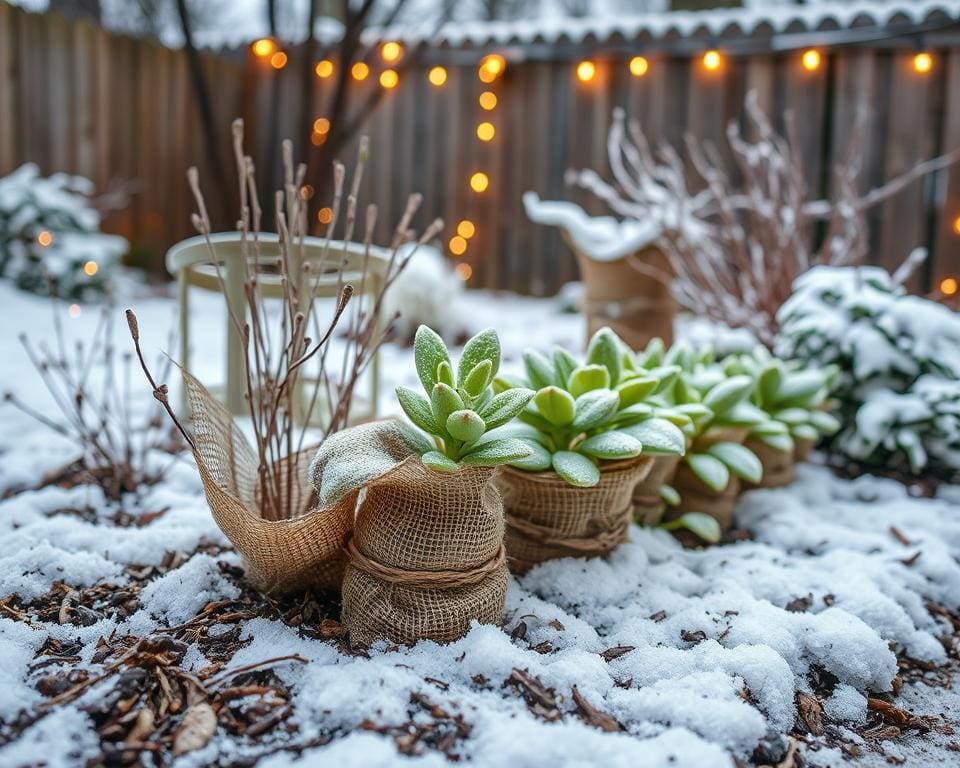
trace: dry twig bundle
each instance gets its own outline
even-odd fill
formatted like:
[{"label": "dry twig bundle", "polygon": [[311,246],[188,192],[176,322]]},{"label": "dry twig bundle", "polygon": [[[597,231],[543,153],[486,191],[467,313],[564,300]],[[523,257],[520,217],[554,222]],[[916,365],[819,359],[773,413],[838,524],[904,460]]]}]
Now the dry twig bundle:
[{"label": "dry twig bundle", "polygon": [[[394,232],[384,279],[373,294],[365,285],[372,267],[372,237],[377,218],[377,205],[368,205],[360,218],[358,197],[368,156],[368,138],[361,138],[357,164],[349,183],[344,165],[334,163],[334,198],[320,259],[305,258],[305,239],[308,235],[308,192],[305,185],[306,165],[294,166],[290,141],[283,142],[284,187],[273,196],[279,241],[268,245],[261,237],[261,212],[253,160],[243,152],[243,124],[239,119],[233,123],[233,146],[239,181],[240,211],[237,227],[241,236],[245,304],[239,307],[228,305],[229,320],[244,346],[245,395],[255,443],[257,462],[256,498],[263,520],[293,519],[310,509],[311,498],[299,491],[299,456],[304,451],[310,413],[325,407],[323,437],[346,427],[355,387],[390,332],[395,317],[383,318],[384,295],[415,253],[415,249],[398,250],[413,239],[418,245],[433,239],[443,226],[435,220],[418,239],[410,224],[421,202],[421,195],[412,195]],[[197,208],[192,221],[205,240],[226,296],[216,245],[211,240],[211,224],[195,167],[187,175]],[[354,238],[358,225],[363,226],[363,256],[357,291],[347,280],[347,246]],[[338,294],[329,315],[315,298],[319,281],[335,278]],[[261,282],[267,273],[281,284],[281,298],[276,303],[265,300]],[[331,354],[331,342],[338,329],[346,340],[342,358]],[[151,379],[156,397],[166,404],[166,392]],[[134,340],[138,341],[135,316],[129,313]],[[341,244],[331,239],[341,225]],[[344,312],[353,298],[352,312]]]},{"label": "dry twig bundle", "polygon": [[[45,339],[35,343],[25,334],[20,335],[20,341],[59,413],[59,417],[33,408],[12,392],[4,393],[5,401],[78,446],[81,452],[78,462],[65,468],[58,477],[66,482],[72,482],[75,468],[99,485],[108,499],[120,501],[126,493],[135,493],[161,479],[165,468],[150,453],[160,450],[174,454],[182,448],[165,427],[158,407],[138,411],[131,396],[132,353],[117,354],[113,334],[114,306],[108,302],[103,308],[95,330],[88,340],[68,338],[62,322],[59,303],[52,297],[54,336],[52,348]],[[164,374],[169,368],[169,361],[162,357],[157,365]]]}]

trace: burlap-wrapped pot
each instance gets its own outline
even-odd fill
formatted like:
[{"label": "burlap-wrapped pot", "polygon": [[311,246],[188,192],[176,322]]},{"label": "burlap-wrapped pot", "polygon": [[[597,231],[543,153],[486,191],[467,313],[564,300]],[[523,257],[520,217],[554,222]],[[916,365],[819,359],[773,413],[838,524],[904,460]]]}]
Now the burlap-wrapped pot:
[{"label": "burlap-wrapped pot", "polygon": [[530,473],[507,467],[497,476],[496,482],[503,495],[506,518],[506,544],[509,567],[515,573],[522,574],[538,563],[555,558],[604,556],[627,539],[633,512],[632,491],[651,469],[651,457],[641,457],[602,465],[600,482],[592,488],[573,487],[553,472]]},{"label": "burlap-wrapped pot", "polygon": [[243,558],[247,578],[261,590],[279,592],[302,588],[339,589],[344,563],[342,548],[352,523],[352,509],[347,505],[323,507],[318,504],[308,472],[309,463],[316,449],[310,448],[295,455],[289,508],[267,520],[258,496],[258,459],[223,404],[214,398],[203,385],[187,372],[183,371],[185,390],[191,414],[195,446],[194,454],[208,505],[217,524]]},{"label": "burlap-wrapped pot", "polygon": [[745,442],[745,446],[753,452],[759,459],[763,468],[763,476],[760,482],[755,484],[744,482],[744,488],[774,488],[787,486],[793,481],[795,474],[794,450],[784,451],[774,448],[759,440],[750,438]]},{"label": "burlap-wrapped pot", "polygon": [[468,631],[471,620],[501,624],[508,578],[503,545],[504,527],[502,501],[491,480],[494,468],[467,467],[451,475],[428,470],[416,455],[369,484],[357,512],[353,535],[347,546],[348,561],[344,575],[342,620],[353,643],[367,645],[378,639],[404,644],[426,639],[442,642],[454,641]]},{"label": "burlap-wrapped pot", "polygon": [[[582,252],[564,232],[568,244],[576,254],[585,290],[585,313],[588,319],[588,339],[600,328],[608,326],[633,349],[643,349],[653,337],[661,337],[668,347],[672,342],[676,304],[670,292],[669,284],[636,268],[628,257],[609,261],[599,261]],[[631,256],[657,273],[671,276],[672,272],[668,258],[659,248],[650,245]]]},{"label": "burlap-wrapped pot", "polygon": [[680,459],[678,455],[659,455],[653,457],[650,470],[646,477],[639,482],[633,491],[634,519],[639,523],[646,526],[656,526],[661,522],[666,506],[660,495],[660,490],[663,485],[671,482]]},{"label": "burlap-wrapped pot", "polygon": [[731,474],[727,487],[721,492],[715,491],[700,480],[686,463],[680,463],[674,476],[673,487],[680,493],[681,500],[678,505],[667,509],[663,518],[668,521],[673,520],[688,512],[702,512],[716,519],[722,531],[728,531],[733,527],[734,511],[740,488],[740,479]]},{"label": "burlap-wrapped pot", "polygon": [[[715,518],[724,532],[733,528],[734,510],[740,489],[740,479],[731,474],[729,483],[723,491],[717,492],[701,481],[684,461],[679,464],[674,475],[673,486],[682,498],[678,505],[667,510],[663,518],[667,521],[673,520],[688,512],[702,512]],[[743,444],[750,429],[742,427],[717,427],[710,429],[695,439],[688,451],[688,455],[704,452],[711,446],[720,442],[730,442]]]},{"label": "burlap-wrapped pot", "polygon": [[793,458],[795,463],[808,461],[812,452],[816,445],[817,441],[808,439],[798,439],[794,438],[794,443]]}]

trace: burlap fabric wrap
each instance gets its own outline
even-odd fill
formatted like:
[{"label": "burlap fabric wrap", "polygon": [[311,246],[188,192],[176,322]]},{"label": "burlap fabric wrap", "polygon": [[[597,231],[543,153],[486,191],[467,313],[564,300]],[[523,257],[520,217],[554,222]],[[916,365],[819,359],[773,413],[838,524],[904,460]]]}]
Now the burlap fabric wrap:
[{"label": "burlap fabric wrap", "polygon": [[808,439],[794,439],[794,450],[793,454],[795,463],[800,462],[808,461],[812,452],[816,445],[817,441]]},{"label": "burlap fabric wrap", "polygon": [[678,455],[661,455],[652,457],[652,462],[650,470],[646,477],[637,484],[633,492],[634,518],[638,523],[647,526],[656,526],[661,522],[666,506],[660,495],[660,490],[663,485],[671,482],[680,459]]},{"label": "burlap fabric wrap", "polygon": [[553,472],[530,473],[507,467],[497,477],[496,482],[503,495],[506,518],[506,547],[510,571],[522,574],[538,563],[557,558],[603,556],[626,540],[633,513],[632,491],[651,469],[651,457],[643,457],[609,464],[602,467],[600,483],[590,489],[570,485]]},{"label": "burlap fabric wrap", "polygon": [[332,436],[323,443],[310,470],[321,501],[341,504],[344,498],[356,501],[356,512],[352,535],[346,544],[347,561],[342,588],[342,620],[354,644],[367,645],[379,639],[406,645],[427,638],[441,643],[457,639],[468,631],[471,620],[499,624],[502,620],[508,577],[503,544],[503,508],[499,493],[492,483],[494,468],[466,467],[453,474],[437,473],[426,468],[405,442],[395,421],[359,426]]},{"label": "burlap fabric wrap", "polygon": [[669,508],[665,513],[664,518],[669,521],[677,518],[688,512],[702,512],[715,518],[724,532],[733,528],[735,506],[740,489],[740,479],[732,475],[726,488],[721,492],[717,492],[705,484],[697,477],[686,463],[680,463],[677,468],[674,478],[673,485],[682,498],[677,506]]},{"label": "burlap fabric wrap", "polygon": [[212,396],[204,386],[187,372],[183,371],[187,400],[191,411],[195,448],[194,454],[208,504],[215,521],[243,558],[248,579],[263,591],[282,591],[301,588],[339,588],[343,570],[342,547],[351,525],[352,509],[344,505],[324,508],[317,503],[307,468],[316,448],[305,449],[293,458],[296,464],[290,496],[290,513],[277,519],[265,519],[258,495],[258,461],[256,455],[224,406]]},{"label": "burlap fabric wrap", "polygon": [[744,482],[744,488],[775,488],[787,486],[793,481],[795,474],[795,463],[793,450],[783,451],[773,448],[759,440],[749,439],[744,443],[760,460],[763,467],[763,476],[760,482],[755,484]]},{"label": "burlap fabric wrap", "polygon": [[[669,283],[639,269],[627,257],[609,261],[598,261],[577,248],[572,238],[563,230],[564,238],[576,255],[585,289],[585,305],[583,309],[588,321],[588,338],[601,327],[610,326],[632,349],[643,349],[652,338],[660,336],[669,347],[673,338],[673,322],[677,306],[671,294]],[[648,247],[634,253],[631,257],[660,275],[673,276],[668,257],[657,247]]]}]

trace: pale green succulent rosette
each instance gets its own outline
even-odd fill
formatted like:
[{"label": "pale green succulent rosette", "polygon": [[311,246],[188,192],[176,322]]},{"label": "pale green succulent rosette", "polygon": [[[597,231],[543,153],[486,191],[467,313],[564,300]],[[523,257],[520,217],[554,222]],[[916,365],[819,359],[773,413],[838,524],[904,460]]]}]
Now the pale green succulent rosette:
[{"label": "pale green succulent rosette", "polygon": [[686,424],[687,419],[653,398],[670,385],[679,371],[668,367],[653,372],[637,365],[632,354],[610,328],[602,328],[592,337],[583,363],[563,348],[555,347],[548,356],[533,350],[524,352],[525,377],[516,379],[503,376],[495,380],[495,388],[503,394],[520,387],[536,389],[535,395],[519,416],[519,421],[503,431],[522,441],[531,448],[530,456],[509,463],[515,468],[530,472],[553,471],[567,483],[579,487],[591,487],[600,482],[604,461],[627,460],[645,454],[683,454],[686,439],[678,424]]},{"label": "pale green succulent rosette", "polygon": [[426,326],[420,326],[415,336],[414,355],[417,372],[428,398],[407,387],[399,386],[396,390],[399,403],[412,422],[427,435],[418,432],[413,439],[425,466],[437,472],[456,472],[463,466],[495,466],[525,459],[533,452],[526,443],[513,437],[492,435],[492,431],[508,423],[523,411],[534,395],[533,390],[518,388],[495,395],[491,385],[499,369],[501,354],[499,338],[491,328],[483,331],[467,341],[455,372],[447,348],[439,335]]}]

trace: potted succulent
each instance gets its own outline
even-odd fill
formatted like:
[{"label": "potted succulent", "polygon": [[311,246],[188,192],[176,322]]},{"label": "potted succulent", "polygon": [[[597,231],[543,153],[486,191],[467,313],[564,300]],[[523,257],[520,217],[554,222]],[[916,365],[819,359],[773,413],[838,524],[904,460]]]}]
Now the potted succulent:
[{"label": "potted succulent", "polygon": [[734,508],[741,480],[757,483],[762,479],[762,466],[758,458],[743,444],[750,431],[770,421],[767,414],[748,400],[755,386],[753,379],[745,375],[728,376],[721,366],[715,363],[711,348],[696,351],[684,342],[678,342],[664,355],[665,364],[680,366],[681,372],[664,395],[675,409],[690,417],[693,426],[688,432],[688,450],[677,467],[672,486],[676,492],[675,504],[665,512],[666,521],[670,523],[691,512],[703,513],[715,519],[721,532],[732,528]]},{"label": "potted succulent", "polygon": [[633,488],[649,471],[653,460],[645,451],[644,439],[664,452],[683,453],[683,433],[667,419],[656,418],[652,408],[643,400],[670,384],[674,371],[652,372],[635,368],[621,340],[608,328],[602,328],[592,337],[583,363],[562,348],[554,348],[549,358],[531,349],[524,352],[525,378],[517,380],[501,377],[496,386],[507,393],[514,387],[529,387],[537,391],[515,425],[504,431],[519,438],[532,450],[529,456],[511,461],[496,480],[503,494],[507,526],[506,542],[511,569],[521,574],[541,561],[560,557],[604,555],[626,539],[632,514]]},{"label": "potted succulent", "polygon": [[821,435],[833,435],[839,428],[839,422],[824,409],[836,372],[835,367],[820,368],[802,367],[798,361],[784,361],[775,357],[764,347],[758,346],[752,353],[731,357],[724,364],[724,370],[731,375],[746,374],[756,382],[750,401],[770,415],[769,420],[753,426],[744,444],[757,455],[763,466],[763,478],[755,487],[781,487],[793,481],[796,460],[804,460]]},{"label": "potted succulent", "polygon": [[[417,372],[428,397],[406,387],[397,387],[398,401],[409,418],[422,432],[406,429],[402,437],[409,447],[403,460],[365,486],[365,494],[359,501],[352,537],[345,547],[348,559],[343,584],[343,620],[352,641],[366,645],[378,638],[406,644],[425,638],[444,643],[466,633],[472,620],[500,623],[508,579],[503,544],[503,509],[499,493],[491,482],[497,465],[528,458],[533,451],[518,438],[493,436],[490,431],[507,423],[525,408],[535,392],[520,387],[494,395],[491,385],[500,365],[500,344],[495,332],[487,329],[468,341],[455,370],[441,337],[423,325],[415,335],[414,353]],[[352,448],[359,455],[362,444]]]}]

